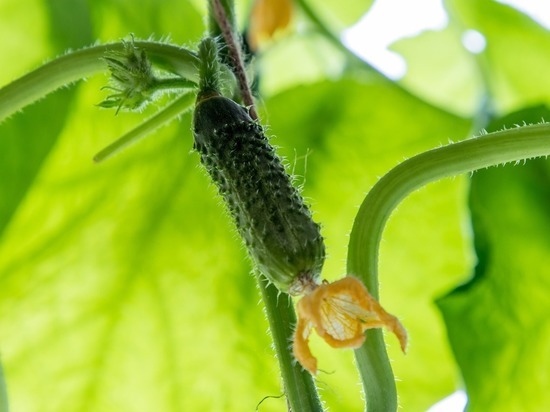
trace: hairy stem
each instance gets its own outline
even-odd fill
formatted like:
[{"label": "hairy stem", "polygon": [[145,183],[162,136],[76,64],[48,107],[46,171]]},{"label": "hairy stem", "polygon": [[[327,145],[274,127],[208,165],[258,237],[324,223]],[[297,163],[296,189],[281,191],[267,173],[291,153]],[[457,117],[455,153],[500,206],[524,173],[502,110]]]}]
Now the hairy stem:
[{"label": "hairy stem", "polygon": [[[108,68],[103,59],[107,52],[119,51],[123,53],[125,45],[121,42],[90,47],[67,54],[51,61],[0,89],[0,122],[12,114],[63,86],[104,71]],[[198,73],[196,68],[198,61],[196,54],[186,49],[176,46],[163,43],[144,41],[135,41],[133,45],[145,51],[153,62],[166,69],[175,72],[183,78],[198,84]]]},{"label": "hairy stem", "polygon": [[[210,0],[208,0],[209,14],[208,16],[209,30],[210,35],[215,38],[222,34],[221,30],[213,9],[213,2]],[[235,13],[234,0],[220,0],[220,3],[223,8],[224,12],[231,27],[235,27],[235,20],[236,22]]]},{"label": "hairy stem", "polygon": [[[411,192],[433,181],[509,162],[515,162],[532,158],[550,155],[550,124],[541,124],[492,133],[422,153],[403,162],[381,178],[368,194],[362,204],[356,217],[350,237],[347,264],[348,273],[355,275],[363,281],[373,296],[378,298],[378,263],[379,247],[385,224],[395,207]],[[396,411],[397,401],[394,379],[380,330],[371,330],[364,345],[355,351],[357,363],[362,376],[368,411]]]},{"label": "hairy stem", "polygon": [[99,163],[108,159],[152,133],[162,126],[166,125],[178,116],[184,113],[192,108],[194,103],[195,97],[195,93],[186,93],[167,106],[135,128],[130,131],[108,146],[103,149],[93,157],[94,162]]},{"label": "hairy stem", "polygon": [[291,411],[302,412],[324,411],[318,397],[312,375],[304,370],[294,359],[289,349],[293,334],[293,326],[296,321],[296,317],[291,299],[289,295],[281,293],[273,284],[269,284],[262,276],[258,276],[258,281],[264,303],[272,337],[279,364],[284,385],[284,391]]},{"label": "hairy stem", "polygon": [[162,78],[157,80],[153,86],[154,91],[175,90],[195,89],[197,85],[192,81],[178,77],[171,78]]},{"label": "hairy stem", "polygon": [[220,28],[229,52],[232,62],[233,70],[239,84],[241,95],[244,105],[249,108],[249,113],[252,119],[258,120],[258,115],[255,106],[251,90],[249,86],[241,48],[240,43],[236,38],[235,32],[231,21],[226,13],[225,9],[220,0],[212,0],[212,12]]}]

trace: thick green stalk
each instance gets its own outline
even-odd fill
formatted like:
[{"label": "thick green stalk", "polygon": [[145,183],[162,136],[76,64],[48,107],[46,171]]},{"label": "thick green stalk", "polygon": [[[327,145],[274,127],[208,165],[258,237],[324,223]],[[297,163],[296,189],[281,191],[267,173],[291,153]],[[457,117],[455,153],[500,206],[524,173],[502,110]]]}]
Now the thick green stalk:
[{"label": "thick green stalk", "polygon": [[[365,284],[373,296],[378,298],[378,258],[380,241],[385,224],[395,207],[411,192],[433,181],[505,163],[550,155],[550,124],[540,124],[492,133],[422,153],[405,161],[386,174],[370,191],[359,209],[350,237],[347,265],[348,273],[359,277]],[[363,382],[368,411],[395,411],[397,407],[397,399],[393,375],[380,329],[367,332],[367,339],[364,345],[355,351],[357,363]]]},{"label": "thick green stalk", "polygon": [[[125,43],[120,42],[95,46],[66,54],[51,61],[0,89],[0,122],[12,114],[63,86],[98,73],[106,71],[107,67],[103,59],[107,52],[124,52]],[[137,41],[133,43],[137,48],[144,49],[151,61],[158,65],[176,73],[185,79],[198,83],[198,73],[196,68],[198,61],[196,54],[186,49],[177,46],[164,43],[144,41]]]},{"label": "thick green stalk", "polygon": [[234,25],[232,22],[234,17],[228,14],[225,6],[221,0],[211,0],[211,13],[215,18],[221,31],[226,46],[231,67],[238,83],[241,94],[242,102],[248,108],[251,118],[255,120],[259,120],[255,105],[254,99],[248,81],[244,60],[242,54],[242,49],[240,41],[234,30]]},{"label": "thick green stalk", "polygon": [[270,284],[260,275],[258,279],[274,345],[278,360],[283,381],[286,398],[291,411],[295,412],[324,411],[318,397],[312,375],[301,367],[294,359],[289,349],[293,334],[293,326],[296,322],[296,317],[290,296],[282,293],[272,284]]},{"label": "thick green stalk", "polygon": [[[221,35],[222,33],[221,29],[215,16],[215,14],[212,8],[213,4],[212,0],[207,0],[209,8],[208,18],[209,32],[212,37],[216,37]],[[224,10],[227,17],[229,23],[231,27],[235,27],[236,18],[235,13],[234,0],[219,0]]]}]

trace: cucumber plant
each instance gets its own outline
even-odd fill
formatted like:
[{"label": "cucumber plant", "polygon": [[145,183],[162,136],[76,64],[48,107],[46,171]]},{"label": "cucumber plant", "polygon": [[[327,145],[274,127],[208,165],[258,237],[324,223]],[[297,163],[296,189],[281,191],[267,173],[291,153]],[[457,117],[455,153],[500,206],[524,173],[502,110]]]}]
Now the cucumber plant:
[{"label": "cucumber plant", "polygon": [[[194,148],[225,202],[253,263],[269,322],[289,408],[295,411],[317,411],[323,409],[313,377],[317,371],[317,361],[309,351],[308,340],[313,328],[330,346],[354,348],[368,411],[395,411],[397,407],[396,386],[380,327],[386,327],[396,335],[404,351],[408,336],[399,321],[378,304],[378,254],[385,224],[394,209],[408,194],[433,181],[497,165],[550,155],[550,128],[546,123],[498,131],[430,150],[406,160],[382,177],[367,195],[356,216],[349,242],[346,278],[331,284],[320,279],[325,259],[325,247],[321,229],[271,144],[259,119],[247,74],[253,71],[236,30],[233,1],[209,0],[209,31],[198,47],[187,48],[166,42],[131,39],[127,41],[98,45],[67,53],[0,89],[0,121],[59,88],[96,73],[110,71],[112,81],[106,88],[111,93],[99,106],[121,110],[139,110],[167,93],[174,97],[171,103],[143,123],[97,154],[95,160],[100,163],[188,111],[193,111]],[[0,368],[0,411],[8,410],[2,372]],[[299,1],[304,13],[310,17],[313,24],[319,24],[319,20],[305,2]],[[298,319],[294,313],[292,296],[305,296],[297,305]],[[294,350],[289,344],[294,339]]]}]

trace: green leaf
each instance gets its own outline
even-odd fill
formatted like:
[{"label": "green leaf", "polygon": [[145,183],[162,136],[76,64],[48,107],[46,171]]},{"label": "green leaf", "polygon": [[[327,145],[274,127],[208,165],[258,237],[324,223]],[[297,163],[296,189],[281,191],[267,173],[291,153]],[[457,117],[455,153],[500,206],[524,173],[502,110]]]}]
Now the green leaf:
[{"label": "green leaf", "polygon": [[[472,177],[469,200],[477,261],[472,279],[436,301],[446,322],[453,351],[461,369],[469,397],[469,411],[540,411],[550,402],[546,389],[550,376],[550,358],[545,355],[550,329],[546,320],[550,307],[547,296],[550,291],[547,268],[550,245],[548,238],[550,219],[547,206],[550,199],[550,162],[538,159],[521,166],[509,166],[478,172]],[[492,131],[525,123],[535,123],[550,116],[550,110],[544,106],[536,106],[512,113],[491,123],[488,129]]]},{"label": "green leaf", "polygon": [[94,24],[96,28],[96,36],[103,41],[111,41],[126,38],[131,34],[138,38],[146,39],[151,37],[164,39],[168,38],[179,44],[199,41],[204,32],[203,15],[198,12],[192,1],[164,0],[160,2],[156,0],[141,0],[137,2],[129,0],[120,0],[115,2],[109,1],[99,1],[89,3],[94,17]]},{"label": "green leaf", "polygon": [[45,4],[50,22],[52,43],[63,50],[67,48],[80,48],[88,45],[93,42],[93,38],[90,12],[88,2],[84,0],[46,0]]},{"label": "green leaf", "polygon": [[460,1],[452,0],[447,2],[451,16],[464,30],[471,29],[477,30],[485,36],[487,43],[486,50],[481,57],[479,69],[483,71],[497,108],[502,113],[506,113],[524,106],[540,103],[550,103],[550,80],[545,76],[535,75],[544,71],[550,65],[550,56],[543,51],[550,48],[550,32],[539,25],[526,15],[511,7],[492,0],[474,0]]},{"label": "green leaf", "polygon": [[[541,52],[550,48],[550,33],[524,14],[513,8],[495,1],[485,0],[451,1],[445,2],[450,16],[450,23],[445,30],[424,32],[412,38],[400,40],[390,47],[403,56],[407,62],[407,73],[402,81],[403,85],[427,100],[460,114],[471,116],[479,109],[479,103],[487,86],[497,112],[506,113],[524,106],[540,103],[550,102],[550,83],[546,77],[525,75],[543,71],[550,63],[547,53]],[[477,30],[484,36],[487,43],[485,51],[477,56],[466,51],[462,43],[463,37],[467,30]]]},{"label": "green leaf", "polygon": [[550,244],[548,236],[550,225],[548,206],[550,199],[550,164],[545,160],[530,161],[524,166],[508,166],[476,173],[472,180],[470,203],[478,262],[472,280],[438,301],[446,323],[453,350],[460,366],[469,396],[469,411],[543,411],[550,401],[547,389],[550,378],[550,360],[547,349],[550,330],[548,322],[550,283],[548,268],[550,264]]},{"label": "green leaf", "polygon": [[308,2],[318,10],[323,18],[330,24],[335,26],[340,29],[351,25],[359,20],[361,16],[367,13],[374,0],[358,0],[346,1],[345,8],[339,0],[326,0],[322,2],[316,2],[309,0]]},{"label": "green leaf", "polygon": [[[74,95],[74,91],[64,90],[49,99],[47,103],[43,102],[32,107],[27,110],[24,117],[19,115],[0,126],[0,162],[4,176],[15,176],[15,178],[6,179],[4,184],[0,186],[0,198],[5,199],[0,204],[0,236],[29,188],[32,184],[43,162],[56,141],[58,135],[65,122],[65,118]],[[53,48],[58,54],[69,47],[80,47],[92,42],[89,17],[83,8],[81,2],[54,1],[49,4],[50,30],[49,35],[53,44]],[[74,13],[71,19],[62,18],[68,3],[73,4]],[[17,142],[25,135],[26,144],[22,145]]]},{"label": "green leaf", "polygon": [[[47,157],[56,143],[58,135],[65,123],[67,113],[74,97],[74,90],[64,90],[44,102],[35,105],[27,110],[24,118],[21,114],[0,125],[0,167],[3,183],[0,187],[0,196],[3,200],[0,204],[0,239],[4,240],[4,232],[34,184]],[[60,53],[69,47],[80,47],[92,41],[89,17],[81,1],[71,2],[74,12],[69,19],[64,13],[69,4],[66,0],[46,3],[49,20],[49,31],[45,37],[50,39],[53,53]],[[7,397],[3,373],[0,365],[0,410],[7,410]],[[32,24],[32,18],[28,8],[23,4],[11,11],[25,14],[23,21]],[[26,138],[21,145],[22,135]],[[4,348],[2,343],[0,339],[0,348]],[[33,50],[41,50],[38,46]],[[41,19],[36,18],[35,24]]]},{"label": "green leaf", "polygon": [[[107,132],[103,127],[115,117],[109,112],[97,112],[88,97],[75,108],[79,114],[64,131],[41,174],[5,235],[0,250],[0,339],[14,410],[35,411],[84,410],[121,411],[144,410],[252,410],[265,395],[280,395],[278,377],[255,284],[239,243],[204,174],[197,170],[198,157],[188,155],[191,145],[189,116],[185,117],[180,127],[169,127],[128,154],[98,167],[91,162],[91,156],[100,143],[98,137]],[[111,134],[130,126],[120,115],[119,126],[112,126]]]},{"label": "green leaf", "polygon": [[[2,135],[1,190],[7,190],[2,204],[8,211],[2,220],[5,228],[0,246],[0,345],[13,409],[29,411],[90,410],[252,410],[266,395],[280,396],[279,378],[257,292],[244,253],[205,176],[197,170],[198,158],[188,155],[191,148],[189,116],[180,127],[168,129],[130,158],[119,158],[100,168],[91,162],[92,155],[107,142],[133,127],[139,118],[98,111],[94,106],[100,99],[99,90],[106,80],[92,80],[80,90],[80,102],[62,108],[57,102],[75,90],[55,94],[6,124]],[[93,2],[99,32],[116,27],[123,37],[133,29],[111,23],[127,14],[116,15],[110,7],[102,17],[101,3]],[[194,32],[174,18],[175,10],[163,9],[164,21],[151,19],[159,13],[144,13],[141,7],[135,14],[160,26],[169,19],[186,37]],[[263,402],[262,410],[277,409],[285,404],[284,398]],[[202,18],[196,16],[195,23],[202,34]],[[11,135],[5,131],[21,120]],[[169,143],[161,139],[162,135],[174,137]],[[64,113],[71,116],[67,125]]]},{"label": "green leaf", "polygon": [[[270,96],[300,85],[317,83],[328,78],[336,78],[340,76],[346,63],[345,56],[328,40],[319,33],[309,33],[305,35],[294,35],[286,36],[276,43],[264,54],[259,57],[258,68],[261,80],[261,91],[264,96]],[[288,62],[297,62],[301,63],[289,68]]]},{"label": "green leaf", "polygon": [[49,23],[41,0],[26,0],[22,2],[0,2],[0,15],[2,22],[0,26],[0,34],[2,41],[2,57],[3,63],[0,69],[0,84],[3,85],[27,72],[32,65],[38,65],[45,59],[51,57],[52,52],[50,48]]},{"label": "green leaf", "polygon": [[[55,144],[59,133],[65,122],[65,116],[74,91],[65,90],[51,97],[47,102],[42,102],[26,110],[25,115],[19,115],[0,125],[0,155],[1,173],[5,177],[0,188],[0,196],[3,200],[0,204],[0,236],[11,220],[19,205],[34,182],[48,154]],[[49,116],[52,110],[60,115]],[[21,144],[22,139],[25,139],[25,144]]]},{"label": "green leaf", "polygon": [[407,67],[406,75],[400,82],[407,88],[413,91],[419,96],[428,101],[464,116],[473,116],[479,108],[479,102],[482,86],[477,67],[473,56],[464,49],[460,40],[460,29],[451,23],[446,29],[438,31],[426,31],[414,37],[402,39],[391,45],[390,49],[400,54],[406,59]]}]

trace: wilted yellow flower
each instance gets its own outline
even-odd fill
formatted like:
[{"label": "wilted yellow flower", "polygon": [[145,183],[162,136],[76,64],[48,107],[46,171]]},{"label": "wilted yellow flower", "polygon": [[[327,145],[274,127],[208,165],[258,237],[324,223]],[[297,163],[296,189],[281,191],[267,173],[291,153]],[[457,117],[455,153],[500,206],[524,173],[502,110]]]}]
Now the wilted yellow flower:
[{"label": "wilted yellow flower", "polygon": [[248,32],[248,38],[250,45],[253,50],[257,50],[262,42],[269,40],[274,36],[276,32],[283,30],[289,25],[292,17],[292,0],[255,0],[250,19],[250,26]]},{"label": "wilted yellow flower", "polygon": [[371,328],[385,327],[396,335],[404,353],[407,342],[407,333],[397,318],[386,312],[381,306],[370,294],[362,282],[352,276],[348,276],[330,284],[326,282],[320,285],[300,300],[297,305],[298,320],[294,337],[293,352],[295,357],[302,366],[314,375],[317,373],[317,360],[312,354],[309,348],[309,337],[313,328],[331,346],[335,348],[358,348],[362,345],[366,338],[364,331]]}]

